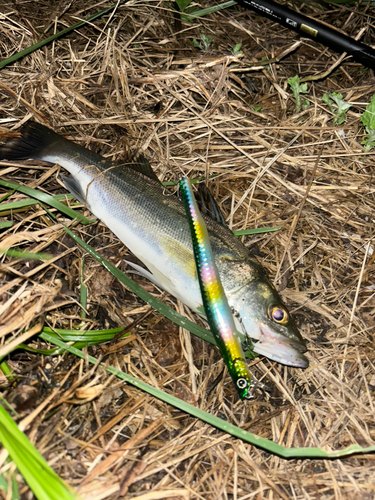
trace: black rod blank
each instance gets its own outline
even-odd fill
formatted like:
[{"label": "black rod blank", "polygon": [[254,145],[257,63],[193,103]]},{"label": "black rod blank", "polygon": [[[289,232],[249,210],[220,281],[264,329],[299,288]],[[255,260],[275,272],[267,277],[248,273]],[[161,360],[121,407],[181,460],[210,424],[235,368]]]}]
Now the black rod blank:
[{"label": "black rod blank", "polygon": [[294,11],[271,0],[236,0],[242,7],[253,10],[261,15],[277,22],[285,27],[295,31],[303,36],[306,36],[323,44],[335,51],[340,53],[345,52],[352,56],[356,61],[374,70],[375,70],[375,50],[369,46],[339,32],[333,28]]}]

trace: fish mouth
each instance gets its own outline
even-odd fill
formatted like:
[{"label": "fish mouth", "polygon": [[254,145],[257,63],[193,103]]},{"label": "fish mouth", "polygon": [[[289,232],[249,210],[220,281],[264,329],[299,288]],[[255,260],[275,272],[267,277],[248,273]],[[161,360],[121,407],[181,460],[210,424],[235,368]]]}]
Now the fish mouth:
[{"label": "fish mouth", "polygon": [[288,366],[303,368],[308,367],[309,363],[308,359],[302,354],[307,351],[305,344],[297,339],[291,339],[278,334],[274,331],[269,329],[266,325],[260,325],[261,336],[258,342],[254,342],[254,352],[265,356],[270,359]]}]

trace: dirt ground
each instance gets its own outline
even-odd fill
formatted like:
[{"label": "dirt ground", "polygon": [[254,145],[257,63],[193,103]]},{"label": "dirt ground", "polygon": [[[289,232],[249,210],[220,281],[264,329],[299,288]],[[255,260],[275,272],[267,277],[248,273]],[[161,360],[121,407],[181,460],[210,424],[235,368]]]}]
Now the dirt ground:
[{"label": "dirt ground", "polygon": [[[374,251],[375,189],[373,182],[373,152],[364,153],[365,131],[360,119],[375,90],[374,72],[347,58],[338,66],[339,54],[237,6],[189,22],[179,17],[172,2],[130,2],[0,70],[0,134],[4,139],[32,118],[82,145],[116,160],[130,152],[144,152],[161,181],[176,181],[183,172],[191,178],[214,176],[208,183],[232,230],[282,226],[278,232],[242,237],[266,269],[291,310],[308,345],[309,367],[304,370],[285,367],[260,356],[250,363],[251,373],[268,386],[251,401],[240,401],[227,373],[211,391],[207,390],[223,370],[223,362],[216,348],[182,330],[147,306],[66,235],[61,222],[71,222],[67,217],[53,223],[39,203],[7,213],[0,210],[0,220],[14,223],[0,232],[0,247],[52,254],[54,259],[48,263],[0,256],[0,328],[3,344],[42,327],[91,330],[121,327],[132,333],[128,339],[87,348],[89,354],[251,432],[289,447],[316,446],[330,452],[353,444],[374,445],[375,335]],[[72,354],[44,355],[19,349],[10,353],[6,359],[16,376],[12,383],[1,377],[2,394],[24,420],[58,388],[58,392],[28,425],[27,435],[59,475],[89,500],[126,498],[227,500],[264,499],[375,499],[375,455],[355,456],[340,460],[285,460],[238,440],[142,392]],[[110,2],[0,0],[0,58],[5,58],[109,6]],[[318,1],[307,4],[293,1],[293,7],[375,47],[375,8],[369,4],[341,6]],[[60,178],[60,167],[30,160],[0,164],[0,177],[51,194],[66,194]],[[126,259],[135,261],[126,248],[101,222],[88,226],[74,224],[74,231],[114,265],[127,271]],[[321,96],[339,91],[351,107],[340,126]],[[140,276],[132,275],[135,280],[170,306],[204,326],[205,322]],[[287,79],[297,75],[307,83],[306,104],[298,109]],[[16,191],[3,200],[9,189],[0,186],[0,199],[4,204],[28,197]],[[82,317],[80,291],[81,281],[88,287],[87,317]],[[35,335],[25,342],[38,349],[51,347]],[[20,477],[22,499],[34,498]],[[214,3],[194,4],[202,9]],[[78,209],[90,218],[88,209]]]}]

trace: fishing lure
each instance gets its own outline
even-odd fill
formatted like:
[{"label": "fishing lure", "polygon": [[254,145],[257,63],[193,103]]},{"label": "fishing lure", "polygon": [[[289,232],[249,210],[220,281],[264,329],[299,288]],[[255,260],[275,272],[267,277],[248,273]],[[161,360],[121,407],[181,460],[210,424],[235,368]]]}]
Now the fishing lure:
[{"label": "fishing lure", "polygon": [[211,330],[214,335],[229,372],[236,385],[240,399],[251,399],[251,378],[240,340],[235,326],[231,310],[226,297],[215,262],[205,222],[200,212],[192,190],[190,181],[184,176],[180,181],[180,188],[191,232],[195,259],[198,277],[204,308]]}]

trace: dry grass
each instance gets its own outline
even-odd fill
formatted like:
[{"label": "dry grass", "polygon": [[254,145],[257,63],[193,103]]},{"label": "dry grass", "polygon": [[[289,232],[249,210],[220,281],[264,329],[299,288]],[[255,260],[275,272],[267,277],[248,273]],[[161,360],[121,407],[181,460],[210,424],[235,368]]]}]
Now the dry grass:
[{"label": "dry grass", "polygon": [[[232,229],[281,225],[282,231],[245,240],[257,253],[291,307],[309,346],[310,367],[304,371],[287,368],[259,357],[250,369],[271,389],[250,402],[239,401],[227,377],[208,395],[207,388],[220,372],[223,364],[214,348],[186,334],[150,310],[89,257],[84,259],[84,281],[89,290],[86,330],[125,325],[140,319],[129,342],[89,349],[91,353],[124,370],[255,433],[289,446],[320,446],[329,451],[353,444],[372,445],[375,439],[374,410],[374,220],[373,153],[363,155],[361,114],[374,92],[373,72],[348,61],[324,80],[309,84],[311,106],[297,113],[286,80],[298,73],[302,78],[325,72],[339,57],[304,39],[290,52],[297,38],[291,33],[239,8],[216,14],[190,25],[178,22],[167,3],[149,2],[121,7],[114,15],[82,29],[1,71],[0,127],[13,131],[30,118],[43,121],[75,141],[117,159],[128,150],[144,150],[161,180],[176,180],[182,171],[191,177],[219,174],[210,185]],[[283,460],[238,441],[146,395],[70,355],[50,358],[15,350],[8,359],[18,378],[10,387],[3,378],[4,395],[24,418],[60,386],[48,404],[30,420],[27,434],[58,473],[90,500],[123,498],[162,499],[369,499],[375,497],[373,456],[333,461]],[[1,257],[0,319],[2,339],[18,338],[25,331],[35,333],[43,322],[55,328],[72,328],[80,323],[79,288],[83,251],[73,245],[59,224],[53,225],[39,205],[7,216],[15,225],[1,233],[0,246],[47,252],[55,259],[46,265]],[[9,2],[0,0],[0,53],[2,59],[45,37],[45,30],[61,29],[88,15],[86,2]],[[2,164],[1,176],[53,194],[63,193],[58,168],[27,160],[21,164]],[[126,249],[100,222],[92,227],[76,226],[75,231],[123,270]],[[354,36],[375,17],[375,8],[334,8],[326,15],[317,10],[316,15]],[[340,91],[352,107],[343,126],[333,126],[332,115],[320,99],[324,92]],[[213,40],[210,50],[203,53],[189,44],[203,32]],[[263,55],[276,58],[285,52],[286,58],[264,70],[259,63]],[[244,55],[232,56],[229,50],[242,41]],[[148,281],[138,280],[153,293],[160,294]],[[170,296],[163,297],[168,304],[181,309]],[[363,41],[375,43],[369,29]],[[33,498],[25,486],[22,498]],[[22,199],[16,192],[7,201]]]}]

